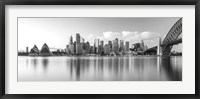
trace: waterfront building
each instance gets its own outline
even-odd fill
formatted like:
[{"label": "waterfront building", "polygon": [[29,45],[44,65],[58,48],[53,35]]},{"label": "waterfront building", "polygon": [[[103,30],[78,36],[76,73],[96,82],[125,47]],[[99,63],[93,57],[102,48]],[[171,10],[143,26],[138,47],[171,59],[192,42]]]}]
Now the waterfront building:
[{"label": "waterfront building", "polygon": [[77,44],[76,49],[76,53],[77,55],[81,55],[82,53],[82,43],[77,43],[76,46]]},{"label": "waterfront building", "polygon": [[99,54],[99,40],[100,39],[96,38],[94,44],[95,53],[98,54]]},{"label": "waterfront building", "polygon": [[112,41],[108,41],[108,45],[109,43],[111,50],[112,48]]},{"label": "waterfront building", "polygon": [[114,50],[112,50],[116,53],[119,53],[119,47],[118,42],[118,38],[115,38],[113,45]]},{"label": "waterfront building", "polygon": [[71,52],[69,46],[70,45],[66,45],[66,52],[67,54],[71,54]]},{"label": "waterfront building", "polygon": [[99,54],[99,37],[97,40],[97,54]]},{"label": "waterfront building", "polygon": [[29,49],[30,48],[26,47],[26,53],[29,53]]},{"label": "waterfront building", "polygon": [[90,48],[90,43],[88,42],[85,43],[86,47],[86,52],[89,52]]},{"label": "waterfront building", "polygon": [[104,49],[104,53],[105,55],[109,55],[111,51],[111,48],[109,44],[105,44]]},{"label": "waterfront building", "polygon": [[72,45],[73,43],[73,37],[71,35],[69,44]]},{"label": "waterfront building", "polygon": [[29,55],[39,55],[39,50],[37,46],[35,44],[34,46],[30,51]]},{"label": "waterfront building", "polygon": [[103,54],[104,50],[104,41],[101,41],[100,44],[99,49],[99,53],[102,54]]},{"label": "waterfront building", "polygon": [[72,44],[69,45],[70,54],[74,54],[74,45]]},{"label": "waterfront building", "polygon": [[76,42],[75,40],[73,44],[74,46],[74,53],[76,53]]},{"label": "waterfront building", "polygon": [[74,50],[73,37],[71,35],[68,48],[69,50],[68,54],[74,54]]},{"label": "waterfront building", "polygon": [[77,33],[76,36],[76,43],[79,44],[80,43],[80,39],[81,37],[79,33]]},{"label": "waterfront building", "polygon": [[51,56],[52,54],[49,49],[48,45],[45,43],[44,44],[41,49],[40,54],[40,55],[45,56]]},{"label": "waterfront building", "polygon": [[123,40],[120,40],[120,45],[119,52],[123,52],[124,50],[124,44]]},{"label": "waterfront building", "polygon": [[94,46],[93,49],[95,55],[96,53],[96,45],[97,47],[96,40],[98,39],[95,39],[94,42]]},{"label": "waterfront building", "polygon": [[125,52],[129,52],[129,43],[130,42],[126,41],[125,46]]}]

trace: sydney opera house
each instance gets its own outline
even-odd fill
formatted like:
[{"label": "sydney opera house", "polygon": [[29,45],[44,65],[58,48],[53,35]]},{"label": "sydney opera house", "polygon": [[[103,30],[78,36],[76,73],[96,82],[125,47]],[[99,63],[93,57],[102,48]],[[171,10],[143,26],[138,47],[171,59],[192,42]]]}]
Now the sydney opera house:
[{"label": "sydney opera house", "polygon": [[49,56],[53,55],[51,51],[49,49],[48,45],[45,43],[42,47],[40,51],[39,50],[35,44],[34,46],[30,51],[29,55],[32,56]]}]

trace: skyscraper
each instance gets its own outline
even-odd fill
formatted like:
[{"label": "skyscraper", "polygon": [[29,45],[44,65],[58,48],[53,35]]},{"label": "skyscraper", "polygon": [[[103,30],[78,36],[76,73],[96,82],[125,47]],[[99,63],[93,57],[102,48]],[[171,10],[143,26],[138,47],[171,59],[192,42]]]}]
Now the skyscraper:
[{"label": "skyscraper", "polygon": [[29,53],[29,50],[27,46],[26,49],[26,53]]},{"label": "skyscraper", "polygon": [[128,40],[125,44],[125,51],[128,52],[129,52],[129,44]]},{"label": "skyscraper", "polygon": [[104,50],[104,41],[101,41],[100,44],[99,49],[99,53],[102,54],[103,54]]},{"label": "skyscraper", "polygon": [[76,36],[76,54],[80,55],[81,53],[82,55],[82,44],[80,42],[81,37],[79,33],[77,33]]},{"label": "skyscraper", "polygon": [[99,37],[97,40],[97,54],[99,54]]},{"label": "skyscraper", "polygon": [[111,50],[112,48],[112,41],[108,41],[108,45],[109,43]]},{"label": "skyscraper", "polygon": [[76,36],[76,41],[78,45],[80,43],[80,39],[81,37],[79,33],[77,33]]},{"label": "skyscraper", "polygon": [[110,45],[109,44],[105,44],[104,49],[104,53],[105,55],[109,55],[111,51]]},{"label": "skyscraper", "polygon": [[119,51],[118,38],[115,38],[113,48],[114,46],[114,52],[116,53],[120,52]]},{"label": "skyscraper", "polygon": [[73,37],[71,35],[69,44],[73,44]]},{"label": "skyscraper", "polygon": [[123,46],[124,48],[124,44],[123,40],[120,40],[120,46],[119,50],[120,52],[124,51]]},{"label": "skyscraper", "polygon": [[73,37],[71,35],[69,44],[69,48],[70,52],[69,50],[70,53],[68,54],[74,54],[74,47],[75,49],[73,42]]}]

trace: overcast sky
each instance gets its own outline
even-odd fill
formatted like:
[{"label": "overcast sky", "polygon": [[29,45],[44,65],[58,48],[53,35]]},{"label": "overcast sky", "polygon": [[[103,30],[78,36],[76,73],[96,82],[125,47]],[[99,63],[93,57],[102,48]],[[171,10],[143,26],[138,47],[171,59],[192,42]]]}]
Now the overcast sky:
[{"label": "overcast sky", "polygon": [[[143,17],[145,18],[18,18],[18,49],[21,50],[25,50],[27,46],[28,47],[31,48],[36,44],[40,50],[42,46],[45,42],[51,48],[60,48],[64,49],[68,43],[71,35],[73,36],[73,40],[76,40],[75,35],[76,37],[76,33],[78,33],[86,40],[84,41],[88,41],[93,45],[94,43],[94,39],[96,38],[100,38],[100,40],[104,40],[104,44],[106,44],[108,40],[112,40],[117,37],[120,40],[129,41],[130,45],[137,42],[141,42],[141,40],[144,40],[144,43],[149,47],[151,47],[157,45],[158,41],[158,37],[162,37],[162,41],[170,29],[180,18],[147,18]],[[175,49],[179,51],[183,50],[182,49],[182,44],[179,44]]]}]

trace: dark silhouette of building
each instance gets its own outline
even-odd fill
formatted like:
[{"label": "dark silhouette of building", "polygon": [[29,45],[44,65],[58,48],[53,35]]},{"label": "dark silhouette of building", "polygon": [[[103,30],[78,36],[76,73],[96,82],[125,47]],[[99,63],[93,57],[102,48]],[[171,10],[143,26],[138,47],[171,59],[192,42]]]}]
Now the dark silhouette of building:
[{"label": "dark silhouette of building", "polygon": [[49,49],[48,45],[45,43],[42,47],[40,53],[41,56],[51,56],[52,54]]},{"label": "dark silhouette of building", "polygon": [[34,45],[34,46],[30,51],[29,55],[39,55],[39,51],[36,45]]}]

